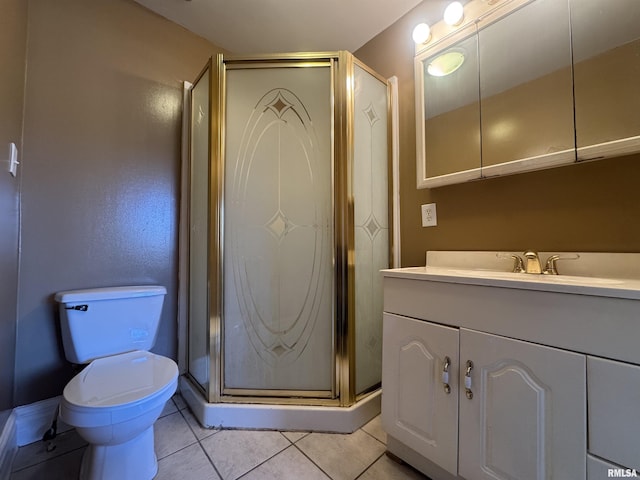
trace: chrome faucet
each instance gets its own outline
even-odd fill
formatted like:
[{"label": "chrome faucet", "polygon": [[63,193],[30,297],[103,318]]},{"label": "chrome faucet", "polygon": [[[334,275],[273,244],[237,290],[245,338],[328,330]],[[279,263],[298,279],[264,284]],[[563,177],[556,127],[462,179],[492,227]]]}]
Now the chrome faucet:
[{"label": "chrome faucet", "polygon": [[532,274],[541,274],[542,272],[540,261],[537,252],[529,250],[529,251],[524,252],[525,262],[525,273]]},{"label": "chrome faucet", "polygon": [[541,274],[550,275],[558,275],[556,263],[560,260],[574,260],[580,258],[580,254],[554,254],[548,257],[544,269],[542,269],[538,253],[532,250],[523,252],[524,260],[519,255],[503,252],[496,253],[496,257],[502,259],[509,259],[513,260],[513,265],[512,272],[515,273]]}]

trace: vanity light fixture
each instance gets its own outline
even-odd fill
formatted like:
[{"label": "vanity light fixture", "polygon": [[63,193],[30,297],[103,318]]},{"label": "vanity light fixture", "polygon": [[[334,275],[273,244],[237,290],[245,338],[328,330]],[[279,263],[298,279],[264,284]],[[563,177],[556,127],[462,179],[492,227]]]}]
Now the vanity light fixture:
[{"label": "vanity light fixture", "polygon": [[427,73],[432,76],[441,77],[449,75],[459,69],[464,62],[465,58],[464,51],[456,49],[445,52],[433,59],[427,66]]},{"label": "vanity light fixture", "polygon": [[430,27],[425,23],[419,23],[414,29],[412,35],[413,39],[416,44],[424,44],[428,42],[431,38],[431,34]]},{"label": "vanity light fixture", "polygon": [[461,24],[464,19],[464,12],[463,6],[459,1],[454,1],[447,6],[444,12],[444,21],[449,25],[453,26],[457,26]]}]

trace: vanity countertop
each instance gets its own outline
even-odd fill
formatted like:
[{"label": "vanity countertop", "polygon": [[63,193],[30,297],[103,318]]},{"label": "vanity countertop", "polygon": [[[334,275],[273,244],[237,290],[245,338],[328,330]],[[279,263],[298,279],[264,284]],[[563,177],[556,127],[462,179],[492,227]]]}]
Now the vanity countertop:
[{"label": "vanity countertop", "polygon": [[[640,351],[637,347],[640,330],[640,254],[634,253],[601,254],[597,253],[580,253],[579,260],[562,262],[560,275],[514,273],[508,270],[512,268],[513,258],[504,259],[503,251],[496,258],[496,252],[435,252],[429,251],[425,266],[383,270],[384,312],[458,328],[464,328],[640,365]],[[557,252],[540,252],[541,262]]]},{"label": "vanity countertop", "polygon": [[561,293],[640,300],[640,279],[573,275],[551,275],[516,273],[505,271],[500,271],[474,267],[465,267],[454,262],[454,266],[432,265],[382,270],[382,274],[386,277],[404,278],[417,280],[485,286],[530,290]]}]

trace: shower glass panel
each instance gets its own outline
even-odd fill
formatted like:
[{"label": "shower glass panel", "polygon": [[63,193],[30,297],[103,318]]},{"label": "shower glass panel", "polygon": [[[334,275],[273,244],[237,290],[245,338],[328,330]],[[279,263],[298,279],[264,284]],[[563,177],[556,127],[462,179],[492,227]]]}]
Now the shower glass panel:
[{"label": "shower glass panel", "polygon": [[353,185],[354,207],[355,283],[356,393],[360,394],[379,385],[381,381],[382,343],[382,278],[378,270],[389,267],[388,153],[387,138],[387,84],[363,68],[356,64],[354,75],[355,86],[354,105],[354,160]]},{"label": "shower glass panel", "polygon": [[243,395],[333,397],[335,367],[333,351],[334,327],[332,161],[332,73],[331,64],[327,62],[313,67],[261,66],[254,68],[227,69],[225,106],[224,214],[222,394]]},{"label": "shower glass panel", "polygon": [[188,363],[190,381],[201,389],[209,405],[231,403],[342,407],[354,405],[381,386],[382,287],[379,269],[389,268],[390,240],[387,82],[346,52],[227,57],[220,55],[211,60],[192,88],[190,189]]},{"label": "shower glass panel", "polygon": [[189,283],[190,287],[189,304],[188,369],[193,379],[207,392],[209,377],[209,350],[208,279],[207,260],[209,247],[207,234],[209,205],[208,197],[209,159],[210,93],[210,68],[207,67],[192,87],[191,102],[191,122],[190,141],[191,157],[190,188]]}]

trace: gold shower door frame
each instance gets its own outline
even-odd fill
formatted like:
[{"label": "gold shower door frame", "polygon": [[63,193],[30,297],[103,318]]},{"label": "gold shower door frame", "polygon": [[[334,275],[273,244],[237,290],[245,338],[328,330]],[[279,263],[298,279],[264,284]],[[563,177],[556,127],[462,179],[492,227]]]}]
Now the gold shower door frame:
[{"label": "gold shower door frame", "polygon": [[[348,51],[224,57],[220,54],[213,56],[198,77],[209,71],[209,111],[210,125],[209,148],[209,215],[208,222],[209,252],[207,261],[209,290],[208,303],[209,316],[208,335],[209,376],[208,389],[195,382],[210,403],[252,403],[336,406],[348,406],[375,390],[379,385],[357,396],[355,390],[355,283],[353,166],[354,162],[354,70],[357,65],[390,88],[386,80],[356,59]],[[333,351],[329,352],[334,364],[331,391],[317,391],[230,389],[223,386],[224,359],[223,330],[224,326],[223,285],[224,231],[224,195],[226,92],[226,72],[233,69],[270,68],[274,67],[301,68],[331,68],[331,138],[332,202],[334,243],[333,248],[334,279],[333,310],[334,316],[333,337]],[[391,96],[388,90],[387,99],[388,124],[387,131],[388,158],[391,158]],[[391,202],[392,181],[388,181],[389,225],[393,225]],[[392,227],[389,231],[389,259],[393,258]],[[392,179],[391,162],[388,162],[388,178]]]}]

